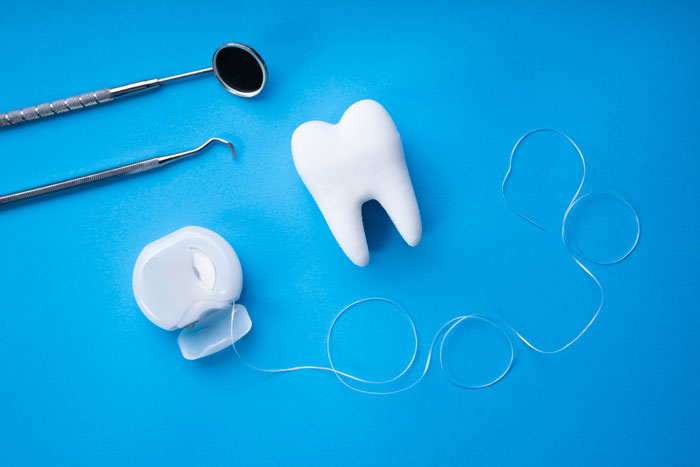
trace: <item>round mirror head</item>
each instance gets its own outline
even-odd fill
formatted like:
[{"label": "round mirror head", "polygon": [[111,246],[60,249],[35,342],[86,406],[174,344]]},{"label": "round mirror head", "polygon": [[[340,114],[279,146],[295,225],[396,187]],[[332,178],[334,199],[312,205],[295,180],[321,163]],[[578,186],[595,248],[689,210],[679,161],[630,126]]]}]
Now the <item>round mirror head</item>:
[{"label": "round mirror head", "polygon": [[229,92],[242,97],[252,97],[260,93],[265,85],[267,77],[267,72],[265,64],[261,57],[252,48],[240,43],[225,43],[215,51],[212,61],[213,72],[218,80]]}]

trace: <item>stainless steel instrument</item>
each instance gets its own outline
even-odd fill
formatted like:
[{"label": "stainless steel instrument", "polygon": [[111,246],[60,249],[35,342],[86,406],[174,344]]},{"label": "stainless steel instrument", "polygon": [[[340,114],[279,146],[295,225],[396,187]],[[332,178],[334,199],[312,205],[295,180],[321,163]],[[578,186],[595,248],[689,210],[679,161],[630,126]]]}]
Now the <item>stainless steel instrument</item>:
[{"label": "stainless steel instrument", "polygon": [[214,53],[211,67],[160,79],[156,78],[137,82],[117,87],[103,89],[22,109],[0,114],[0,128],[7,127],[20,123],[39,119],[67,112],[110,102],[115,99],[141,91],[158,87],[163,84],[182,79],[201,75],[213,72],[217,79],[226,90],[233,94],[243,97],[253,97],[261,92],[267,80],[267,73],[266,66],[262,58],[250,47],[244,44],[232,42],[221,45]]},{"label": "stainless steel instrument", "polygon": [[202,145],[194,149],[169,155],[156,157],[104,170],[54,183],[49,184],[26,190],[0,196],[0,206],[12,203],[30,199],[80,186],[121,176],[130,175],[161,167],[167,164],[197,153],[203,150],[211,144],[215,142],[226,144],[231,150],[235,159],[235,147],[229,142],[220,138],[211,138]]}]

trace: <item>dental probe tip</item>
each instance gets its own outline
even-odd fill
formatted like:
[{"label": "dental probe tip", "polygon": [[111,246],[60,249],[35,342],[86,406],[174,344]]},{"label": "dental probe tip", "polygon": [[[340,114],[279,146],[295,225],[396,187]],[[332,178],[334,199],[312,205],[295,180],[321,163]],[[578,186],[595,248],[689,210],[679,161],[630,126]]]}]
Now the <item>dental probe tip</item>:
[{"label": "dental probe tip", "polygon": [[234,145],[230,142],[224,139],[216,137],[214,137],[207,141],[202,147],[203,148],[215,141],[222,143],[228,146],[231,150],[233,159],[235,159],[236,154]]}]

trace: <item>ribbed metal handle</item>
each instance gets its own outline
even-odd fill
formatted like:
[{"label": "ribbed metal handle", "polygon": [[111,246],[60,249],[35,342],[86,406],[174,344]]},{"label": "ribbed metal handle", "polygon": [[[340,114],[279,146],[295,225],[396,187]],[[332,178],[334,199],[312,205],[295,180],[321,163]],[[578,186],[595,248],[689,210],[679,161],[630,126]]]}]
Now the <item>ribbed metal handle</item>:
[{"label": "ribbed metal handle", "polygon": [[6,204],[56,192],[65,190],[82,185],[93,183],[102,180],[119,176],[132,174],[145,171],[160,166],[160,161],[158,157],[115,168],[101,171],[64,181],[50,184],[27,190],[2,196],[0,196],[0,205]]},{"label": "ribbed metal handle", "polygon": [[52,102],[26,108],[5,113],[0,113],[0,128],[24,122],[84,108],[111,101],[114,99],[110,89],[103,89],[97,91],[86,93],[80,95],[58,100]]}]

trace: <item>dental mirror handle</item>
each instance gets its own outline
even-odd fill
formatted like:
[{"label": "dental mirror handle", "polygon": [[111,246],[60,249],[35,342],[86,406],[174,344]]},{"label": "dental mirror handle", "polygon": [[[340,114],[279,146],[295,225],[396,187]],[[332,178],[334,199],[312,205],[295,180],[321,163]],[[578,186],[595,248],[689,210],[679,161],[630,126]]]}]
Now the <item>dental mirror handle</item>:
[{"label": "dental mirror handle", "polygon": [[195,76],[213,71],[212,67],[166,78],[145,80],[113,88],[108,88],[46,103],[0,114],[0,128],[7,127],[20,123],[39,119],[105,103],[110,102],[116,98],[128,95],[137,92],[157,87],[161,84],[180,79]]},{"label": "dental mirror handle", "polygon": [[221,138],[212,138],[197,148],[190,150],[164,156],[160,156],[104,170],[46,185],[1,196],[0,197],[0,206],[12,203],[30,199],[84,185],[121,176],[135,174],[163,166],[164,165],[197,153],[201,151],[214,142],[225,144],[231,149],[234,159],[235,157],[235,149],[231,143]]}]

